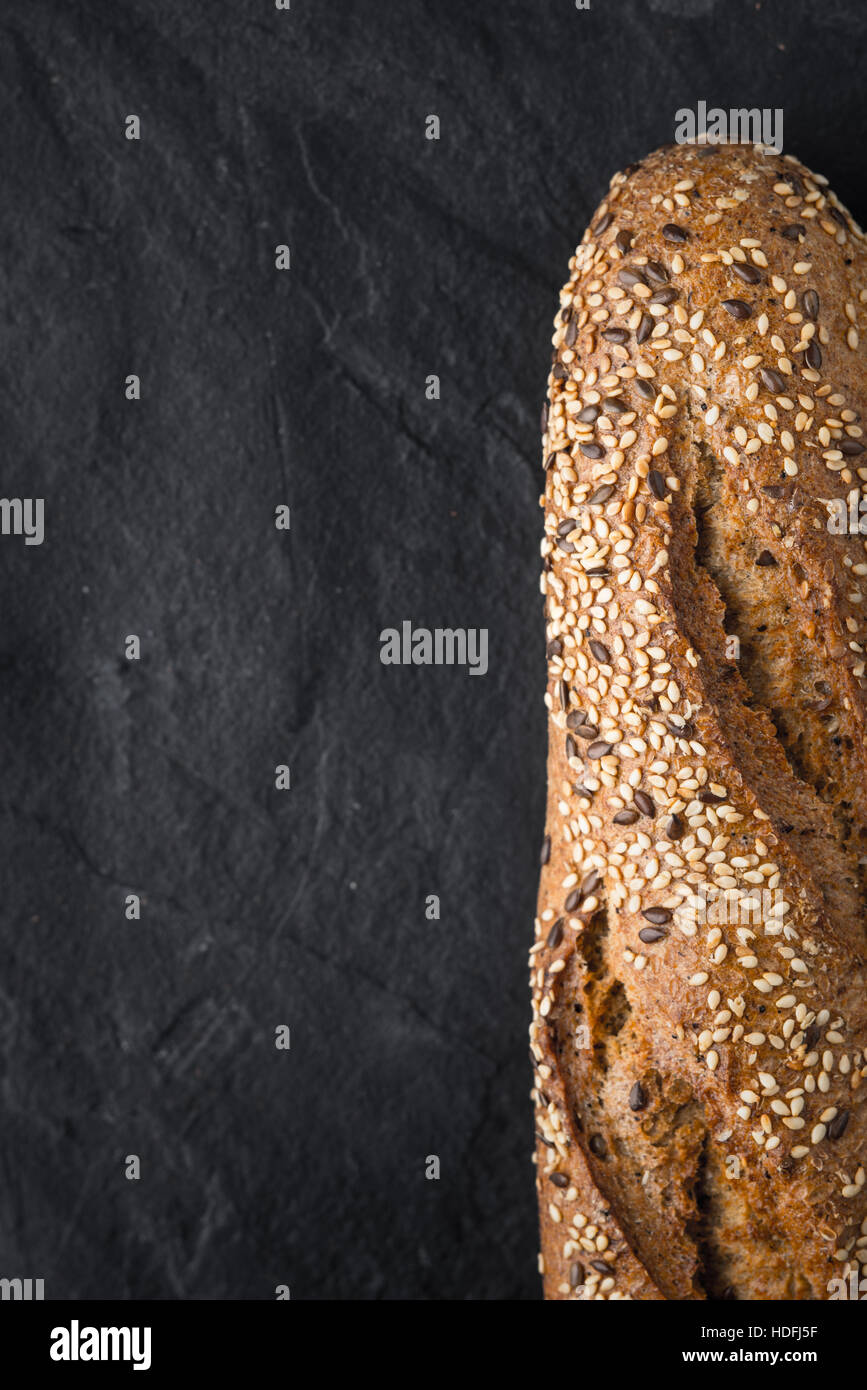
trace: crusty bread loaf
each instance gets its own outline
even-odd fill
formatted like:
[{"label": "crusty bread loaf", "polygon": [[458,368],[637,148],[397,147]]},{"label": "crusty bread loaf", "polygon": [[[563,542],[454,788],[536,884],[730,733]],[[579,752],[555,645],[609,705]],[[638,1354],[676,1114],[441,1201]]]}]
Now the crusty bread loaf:
[{"label": "crusty bread loaf", "polygon": [[864,1079],[867,1074],[867,755],[865,751],[866,538],[828,528],[832,499],[856,508],[867,474],[863,434],[867,373],[860,344],[867,330],[865,237],[820,178],[794,160],[745,145],[667,147],[617,177],[571,262],[556,321],[548,403],[543,414],[545,476],[543,557],[548,650],[549,790],[540,899],[531,964],[541,1262],[547,1299],[826,1299],[867,1260]]}]

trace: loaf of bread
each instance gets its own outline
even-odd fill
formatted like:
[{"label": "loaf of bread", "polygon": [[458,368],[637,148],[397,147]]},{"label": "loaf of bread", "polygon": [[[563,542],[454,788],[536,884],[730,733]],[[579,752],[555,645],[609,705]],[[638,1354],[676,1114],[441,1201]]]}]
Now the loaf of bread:
[{"label": "loaf of bread", "polygon": [[545,533],[542,547],[548,666],[549,790],[535,943],[531,952],[536,1153],[544,1291],[547,1299],[828,1299],[850,1296],[867,1261],[867,996],[867,752],[865,748],[867,541],[858,526],[867,473],[863,427],[867,398],[865,237],[820,177],[792,158],[747,145],[668,146],[616,177],[573,258],[555,322],[548,402],[543,412]]}]

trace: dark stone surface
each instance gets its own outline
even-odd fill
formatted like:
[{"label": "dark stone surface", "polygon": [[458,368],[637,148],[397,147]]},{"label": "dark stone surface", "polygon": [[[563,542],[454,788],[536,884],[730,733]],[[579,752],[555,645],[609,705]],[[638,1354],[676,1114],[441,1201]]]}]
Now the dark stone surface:
[{"label": "dark stone surface", "polygon": [[[538,585],[538,425],[556,296],[571,251],[612,172],[672,137],[676,108],[699,102],[784,107],[786,146],[816,165],[862,218],[863,57],[867,10],[853,3],[626,2],[446,3],[296,0],[281,14],[266,0],[133,0],[75,4],[33,0],[5,7],[0,51],[3,495],[45,497],[45,544],[0,537],[0,700],[2,855],[0,1276],[44,1277],[50,1298],[271,1298],[281,1282],[299,1299],[536,1299],[526,976],[544,803],[543,631]],[[403,621],[490,629],[490,672],[381,666],[378,633]],[[288,537],[272,526],[278,503],[293,507]],[[274,246],[291,245],[292,271],[274,270]],[[274,766],[291,765],[292,791],[274,790]],[[142,376],[142,401],[124,400],[127,374]],[[124,139],[126,114],[141,116],[142,141]],[[441,1181],[424,1180],[425,1155],[441,1156]],[[426,374],[441,375],[442,400],[425,400]],[[143,898],[141,922],[124,920],[129,893]],[[141,1155],[141,1181],[124,1178],[125,1155]],[[291,1052],[275,1051],[274,1028],[291,1026]],[[441,921],[425,921],[428,893],[441,895]],[[428,113],[442,121],[440,142],[423,138]],[[141,637],[141,661],[125,660],[125,637]]]}]

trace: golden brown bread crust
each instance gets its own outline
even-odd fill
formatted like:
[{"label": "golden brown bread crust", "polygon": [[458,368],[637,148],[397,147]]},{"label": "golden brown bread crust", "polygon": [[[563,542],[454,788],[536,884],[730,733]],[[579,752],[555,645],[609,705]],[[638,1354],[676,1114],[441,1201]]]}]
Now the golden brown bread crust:
[{"label": "golden brown bread crust", "polygon": [[867,381],[860,342],[867,328],[867,245],[824,181],[793,159],[748,146],[669,146],[615,179],[574,257],[560,301],[543,431],[546,470],[544,564],[548,651],[549,791],[539,906],[531,965],[542,1271],[546,1298],[829,1299],[829,1282],[867,1263],[864,1078],[867,1074],[865,648],[866,538],[828,530],[828,501],[862,491],[867,475],[862,431]]}]

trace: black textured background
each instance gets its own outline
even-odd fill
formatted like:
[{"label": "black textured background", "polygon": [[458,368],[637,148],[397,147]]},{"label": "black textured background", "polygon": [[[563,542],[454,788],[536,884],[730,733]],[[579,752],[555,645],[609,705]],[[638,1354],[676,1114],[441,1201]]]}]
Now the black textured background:
[{"label": "black textured background", "polygon": [[[44,1277],[49,1298],[271,1299],[282,1282],[300,1299],[537,1299],[526,975],[544,802],[543,628],[538,586],[539,419],[557,292],[572,250],[613,172],[673,136],[676,108],[698,103],[784,107],[786,146],[821,170],[863,221],[865,7],[852,0],[757,5],[736,0],[594,0],[584,13],[570,0],[297,0],[282,14],[267,0],[4,0],[0,6],[0,204],[2,495],[45,497],[46,543],[0,537],[0,1276]],[[402,621],[490,629],[490,672],[381,666],[378,631]],[[274,506],[292,506],[291,534],[273,529]],[[291,245],[292,271],[274,270],[274,246]],[[142,401],[124,400],[126,374],[142,376]],[[142,895],[142,921],[124,919],[126,894]],[[278,763],[291,765],[292,791],[272,789]],[[141,116],[142,141],[124,139],[126,114]],[[275,1051],[274,1028],[291,1026],[291,1052]],[[125,1180],[124,1157],[141,1156],[142,1180]],[[428,893],[441,895],[441,921],[424,919]],[[441,376],[442,400],[425,400],[427,374]],[[142,661],[125,660],[124,639],[141,637]],[[443,1162],[440,1182],[423,1178],[429,1153]],[[440,142],[423,138],[429,113],[441,118]]]}]

